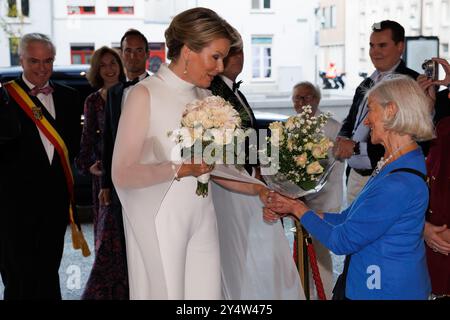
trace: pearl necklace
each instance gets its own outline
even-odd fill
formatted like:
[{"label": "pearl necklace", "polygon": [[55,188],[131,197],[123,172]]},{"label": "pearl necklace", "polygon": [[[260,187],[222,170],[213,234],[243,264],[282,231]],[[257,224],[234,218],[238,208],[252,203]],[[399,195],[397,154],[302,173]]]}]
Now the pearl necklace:
[{"label": "pearl necklace", "polygon": [[377,165],[372,174],[372,176],[376,176],[384,167],[387,163],[389,163],[393,156],[408,146],[416,142],[414,140],[410,142],[402,146],[401,146],[391,153],[386,159],[383,156],[377,163]]}]

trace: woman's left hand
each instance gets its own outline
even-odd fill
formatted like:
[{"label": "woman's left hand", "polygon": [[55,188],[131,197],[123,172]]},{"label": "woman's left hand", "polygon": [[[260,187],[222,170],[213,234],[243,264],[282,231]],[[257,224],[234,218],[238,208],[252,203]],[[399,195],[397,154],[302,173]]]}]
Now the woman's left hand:
[{"label": "woman's left hand", "polygon": [[277,213],[266,207],[264,207],[263,210],[263,220],[269,223],[275,223],[282,217],[286,215],[281,215]]},{"label": "woman's left hand", "polygon": [[97,160],[93,165],[89,167],[89,170],[91,174],[97,176],[101,176],[102,174],[102,170],[100,168],[100,160]]}]

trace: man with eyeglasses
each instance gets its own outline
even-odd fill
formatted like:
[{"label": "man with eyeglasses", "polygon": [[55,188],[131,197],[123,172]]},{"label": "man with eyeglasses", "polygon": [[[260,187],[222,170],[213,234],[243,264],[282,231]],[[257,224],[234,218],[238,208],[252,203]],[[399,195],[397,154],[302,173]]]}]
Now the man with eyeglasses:
[{"label": "man with eyeglasses", "polygon": [[[327,183],[320,192],[305,197],[304,201],[309,207],[317,212],[340,212],[343,198],[343,185],[344,163],[337,161],[332,171],[329,176]],[[312,107],[312,115],[317,116],[322,113],[318,107],[320,102],[321,96],[320,89],[309,82],[300,82],[293,87],[292,98],[293,105],[297,113],[302,112],[302,107],[309,105]],[[313,238],[313,243],[316,249],[317,259],[322,280],[327,298],[330,299],[333,287],[333,274],[332,261],[330,251]],[[325,136],[334,142],[341,127],[341,123],[330,117],[323,129]],[[330,159],[335,158],[330,150],[329,155]],[[308,279],[313,280],[312,273]],[[312,280],[309,287],[313,288]],[[316,290],[311,290],[312,294]]]}]

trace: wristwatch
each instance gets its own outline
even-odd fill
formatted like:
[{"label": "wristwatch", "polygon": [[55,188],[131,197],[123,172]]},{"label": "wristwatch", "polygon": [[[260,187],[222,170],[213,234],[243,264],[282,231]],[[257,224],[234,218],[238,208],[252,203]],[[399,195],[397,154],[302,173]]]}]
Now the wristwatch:
[{"label": "wristwatch", "polygon": [[360,153],[360,143],[358,140],[354,145],[353,151],[353,155],[359,155]]}]

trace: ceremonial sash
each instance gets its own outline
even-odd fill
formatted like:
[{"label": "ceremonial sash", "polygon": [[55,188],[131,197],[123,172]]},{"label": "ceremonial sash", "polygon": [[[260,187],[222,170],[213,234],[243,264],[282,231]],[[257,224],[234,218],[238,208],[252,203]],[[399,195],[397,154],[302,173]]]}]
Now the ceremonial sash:
[{"label": "ceremonial sash", "polygon": [[86,241],[80,228],[75,222],[74,217],[75,202],[74,201],[74,181],[68,154],[67,148],[63,140],[56,130],[45,117],[42,113],[42,109],[34,103],[27,93],[14,81],[10,81],[4,85],[4,86],[10,95],[18,104],[27,115],[37,126],[49,141],[52,143],[59,155],[65,176],[70,197],[69,216],[71,227],[73,249],[82,249],[82,254],[86,257],[90,255],[90,251]]}]

